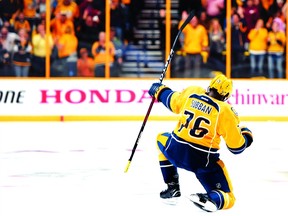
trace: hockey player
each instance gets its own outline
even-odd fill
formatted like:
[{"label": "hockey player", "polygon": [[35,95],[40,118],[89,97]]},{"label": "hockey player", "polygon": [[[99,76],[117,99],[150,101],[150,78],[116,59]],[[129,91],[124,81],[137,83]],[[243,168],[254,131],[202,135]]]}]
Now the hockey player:
[{"label": "hockey player", "polygon": [[223,161],[220,159],[218,151],[220,147],[220,136],[224,139],[229,150],[234,154],[240,154],[253,143],[253,133],[246,127],[240,127],[238,115],[235,111],[229,104],[225,102],[231,95],[232,91],[232,81],[225,76],[221,74],[212,79],[207,90],[197,86],[191,86],[180,92],[174,91],[168,87],[160,83],[153,83],[149,90],[149,94],[173,112],[180,115],[178,123],[172,132],[167,132],[158,134],[157,139],[157,145],[159,149],[159,162],[164,181],[167,184],[168,188],[160,193],[160,197],[166,200],[172,200],[181,196],[177,168],[181,168],[193,172],[204,188],[207,193],[200,193],[192,194],[189,198],[196,206],[206,211],[211,212],[222,209],[229,209],[234,205],[235,199],[231,182],[226,168]]}]

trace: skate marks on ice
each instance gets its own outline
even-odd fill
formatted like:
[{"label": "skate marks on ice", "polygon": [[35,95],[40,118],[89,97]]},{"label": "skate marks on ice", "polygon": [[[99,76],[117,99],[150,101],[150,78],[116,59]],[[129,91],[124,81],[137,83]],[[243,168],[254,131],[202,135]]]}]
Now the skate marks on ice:
[{"label": "skate marks on ice", "polygon": [[[210,214],[199,209],[184,196],[203,191],[193,174],[183,171],[179,171],[182,197],[177,205],[166,205],[159,197],[159,193],[164,187],[158,163],[155,139],[158,133],[164,131],[170,131],[174,126],[175,122],[158,122],[148,121],[127,174],[123,173],[142,122],[103,122],[67,123],[0,123],[1,134],[0,139],[0,216],[16,216],[20,215],[39,216],[64,215],[75,216],[110,215],[121,214],[130,216],[159,214],[170,215],[205,215]],[[254,214],[260,215],[266,213],[284,215],[287,200],[284,195],[288,193],[288,163],[286,155],[288,146],[285,142],[285,135],[288,123],[261,122],[257,123],[246,122],[254,133],[254,144],[242,155],[235,156],[225,150],[225,143],[222,144],[221,157],[224,161],[230,173],[236,196],[236,203],[233,209],[216,212],[212,215],[223,215],[240,216]],[[277,135],[271,132],[273,128],[277,128]]]}]

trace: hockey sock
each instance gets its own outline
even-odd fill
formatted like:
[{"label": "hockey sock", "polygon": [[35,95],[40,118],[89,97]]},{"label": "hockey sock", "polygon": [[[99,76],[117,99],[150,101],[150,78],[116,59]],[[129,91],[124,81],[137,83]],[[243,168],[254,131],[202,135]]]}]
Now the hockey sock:
[{"label": "hockey sock", "polygon": [[164,181],[166,184],[171,183],[179,183],[179,178],[178,174],[177,169],[172,163],[167,160],[163,161],[159,161],[162,174]]}]

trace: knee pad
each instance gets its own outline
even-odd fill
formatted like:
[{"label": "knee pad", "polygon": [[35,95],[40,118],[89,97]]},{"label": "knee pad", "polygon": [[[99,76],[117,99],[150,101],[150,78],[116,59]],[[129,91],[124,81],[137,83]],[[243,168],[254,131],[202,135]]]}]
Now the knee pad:
[{"label": "knee pad", "polygon": [[227,193],[223,192],[224,194],[224,204],[223,209],[229,209],[233,207],[235,203],[235,198],[233,193],[231,192]]},{"label": "knee pad", "polygon": [[167,133],[159,133],[157,136],[157,147],[159,151],[159,161],[164,161],[168,159],[164,156],[163,152],[165,151],[166,144],[169,137],[169,134]]},{"label": "knee pad", "polygon": [[209,193],[209,197],[215,202],[219,210],[220,209],[229,209],[233,207],[235,203],[235,198],[233,193],[231,192],[226,192],[219,190],[214,190]]}]

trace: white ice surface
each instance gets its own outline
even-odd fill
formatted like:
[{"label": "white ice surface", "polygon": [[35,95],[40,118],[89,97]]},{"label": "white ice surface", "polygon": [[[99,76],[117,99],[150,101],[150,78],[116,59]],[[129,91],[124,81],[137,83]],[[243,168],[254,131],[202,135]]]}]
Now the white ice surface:
[{"label": "white ice surface", "polygon": [[[287,138],[288,122],[243,122],[254,132],[254,144],[241,155],[232,155],[226,148],[225,143],[221,144],[221,159],[225,162],[231,177],[237,201],[232,209],[209,214],[198,209],[190,202],[184,198],[175,206],[164,205],[159,198],[159,192],[165,188],[158,163],[155,139],[158,132],[171,131],[176,122],[160,122],[148,120],[138,144],[137,150],[127,173],[123,173],[126,166],[140,129],[142,122],[80,122],[10,123],[0,123],[0,216],[107,216],[121,215],[125,216],[154,215],[177,216],[192,215],[227,215],[231,216],[264,215],[287,216],[288,196],[288,161],[287,157],[288,143]],[[179,169],[181,187],[183,195],[204,191],[192,173]]]}]

